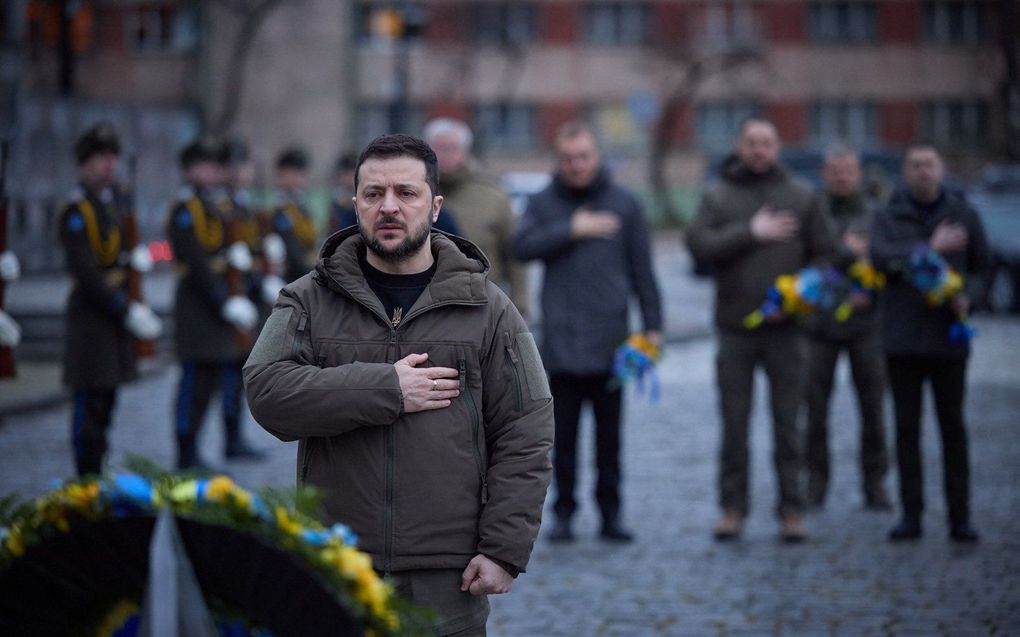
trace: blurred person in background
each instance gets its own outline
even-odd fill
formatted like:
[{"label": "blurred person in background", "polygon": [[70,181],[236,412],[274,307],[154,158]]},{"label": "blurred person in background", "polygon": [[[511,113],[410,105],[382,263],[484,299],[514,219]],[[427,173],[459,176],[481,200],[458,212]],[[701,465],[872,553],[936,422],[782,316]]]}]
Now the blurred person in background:
[{"label": "blurred person in background", "polygon": [[749,509],[748,495],[749,463],[748,434],[756,367],[763,366],[769,382],[774,444],[773,458],[777,476],[780,535],[784,541],[799,542],[808,536],[802,520],[801,458],[802,440],[797,421],[803,390],[806,345],[802,330],[789,316],[768,322],[753,330],[744,326],[744,318],[760,306],[779,275],[792,274],[813,261],[830,256],[832,248],[831,232],[813,189],[795,177],[779,162],[780,139],[773,122],[754,116],[742,123],[735,151],[723,162],[721,180],[706,189],[697,214],[688,229],[687,242],[694,259],[711,270],[716,283],[717,377],[722,425],[719,482],[721,517],[713,532],[718,541],[739,538]]},{"label": "blurred person in background", "polygon": [[357,160],[357,155],[350,152],[345,152],[337,160],[333,174],[333,186],[330,215],[330,234],[350,226],[357,224],[357,215],[353,202],[355,183],[355,171]]},{"label": "blurred person in background", "polygon": [[520,260],[540,259],[546,267],[541,295],[542,328],[541,351],[554,399],[555,426],[554,473],[557,494],[554,506],[556,517],[549,539],[553,541],[573,541],[572,517],[577,507],[575,496],[577,441],[581,407],[590,402],[595,422],[597,478],[595,497],[601,513],[601,538],[611,541],[630,542],[634,535],[622,524],[620,448],[623,391],[611,382],[615,349],[629,336],[628,313],[632,297],[639,302],[646,338],[661,346],[662,315],[661,300],[652,265],[649,230],[640,204],[632,194],[614,182],[603,162],[595,136],[586,125],[573,121],[559,128],[553,143],[558,167],[549,186],[531,198],[513,240],[513,255]]},{"label": "blurred person in background", "polygon": [[275,163],[274,180],[276,189],[277,203],[272,215],[272,230],[282,239],[285,250],[285,260],[283,269],[279,274],[285,281],[291,282],[309,272],[314,262],[318,238],[315,223],[305,207],[305,196],[309,181],[308,175],[309,161],[307,153],[299,147],[289,147],[278,153]]},{"label": "blurred person in background", "polygon": [[233,204],[225,194],[229,176],[230,157],[227,145],[217,138],[204,137],[182,149],[179,160],[186,182],[177,200],[170,208],[167,230],[177,267],[178,277],[174,306],[176,351],[181,367],[174,419],[178,453],[177,468],[207,468],[197,448],[197,439],[211,399],[217,388],[222,389],[222,414],[227,434],[225,453],[228,458],[258,457],[257,453],[244,443],[240,434],[241,381],[236,375],[238,361],[243,361],[251,347],[259,315],[245,280],[252,267],[252,254],[244,241],[229,236]]},{"label": "blurred person in background", "polygon": [[[0,308],[0,347],[7,348],[15,348],[21,343],[21,328],[8,313]],[[5,250],[0,255],[0,282],[7,284],[19,279],[21,271],[20,261],[15,253],[11,250]]]},{"label": "blurred person in background", "polygon": [[476,244],[490,260],[489,278],[505,291],[525,318],[529,316],[528,310],[527,269],[511,257],[511,247],[516,221],[508,196],[493,182],[479,171],[471,154],[474,133],[464,122],[451,118],[437,118],[426,124],[422,136],[437,154],[440,173],[440,191],[444,198],[444,207],[447,217],[455,217],[462,236]]},{"label": "blurred person in background", "polygon": [[[891,541],[913,540],[922,536],[923,488],[920,441],[923,389],[926,382],[932,390],[942,444],[944,494],[948,511],[949,533],[951,540],[970,544],[979,540],[970,517],[970,474],[967,434],[963,411],[970,345],[968,338],[950,339],[951,325],[969,311],[971,299],[982,298],[991,265],[985,232],[976,212],[959,193],[948,190],[943,183],[945,171],[940,152],[929,143],[916,143],[907,148],[903,162],[905,189],[877,214],[871,232],[870,252],[876,267],[887,273],[888,283],[881,297],[881,335],[895,408],[896,446],[902,517],[888,535]],[[940,255],[964,280],[965,288],[942,305],[932,305],[911,279],[911,274],[904,267],[916,250],[926,247]]]},{"label": "blurred person in background", "polygon": [[78,166],[78,185],[60,216],[59,234],[72,284],[65,314],[64,382],[71,388],[73,401],[71,435],[75,467],[79,476],[100,473],[107,448],[107,435],[119,385],[137,378],[136,339],[154,340],[161,333],[161,322],[148,306],[131,300],[128,289],[129,269],[146,272],[152,269],[152,261],[144,245],[127,250],[125,220],[127,211],[114,187],[119,163],[120,143],[114,127],[104,123],[89,129],[77,140],[74,151]]},{"label": "blurred person in background", "polygon": [[[857,293],[850,298],[854,312],[844,321],[837,320],[833,312],[823,311],[813,313],[805,319],[809,338],[807,374],[807,423],[805,461],[807,473],[806,503],[810,508],[824,505],[830,478],[830,461],[828,423],[830,399],[837,362],[842,351],[847,353],[857,396],[860,419],[859,465],[865,506],[872,510],[891,510],[891,505],[883,483],[888,467],[883,408],[885,381],[884,361],[878,334],[878,320],[874,300],[865,294]],[[858,260],[868,258],[868,231],[873,217],[861,187],[861,169],[858,153],[844,146],[834,146],[826,152],[823,169],[824,190],[820,202],[823,211],[830,219],[836,251],[832,264],[844,273]]]}]

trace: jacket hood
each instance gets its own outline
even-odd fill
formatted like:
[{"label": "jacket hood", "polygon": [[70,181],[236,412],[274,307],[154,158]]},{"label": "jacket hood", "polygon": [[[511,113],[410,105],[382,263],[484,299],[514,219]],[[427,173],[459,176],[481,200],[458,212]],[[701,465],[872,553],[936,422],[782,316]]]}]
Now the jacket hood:
[{"label": "jacket hood", "polygon": [[[490,264],[488,259],[477,246],[463,238],[434,229],[431,233],[431,249],[437,264],[435,276],[422,296],[427,303],[453,302],[474,304],[486,302],[486,277]],[[359,263],[359,256],[367,250],[357,225],[336,232],[325,240],[315,267],[317,281],[335,290],[345,292],[366,305],[379,304],[378,300],[367,284]]]}]

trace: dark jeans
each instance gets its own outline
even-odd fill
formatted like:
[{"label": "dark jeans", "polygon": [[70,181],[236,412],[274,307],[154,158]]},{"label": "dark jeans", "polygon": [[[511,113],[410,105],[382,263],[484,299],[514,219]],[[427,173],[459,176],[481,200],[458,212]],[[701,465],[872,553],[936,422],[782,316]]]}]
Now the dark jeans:
[{"label": "dark jeans", "polygon": [[476,596],[460,590],[463,569],[423,569],[393,573],[395,592],[402,598],[417,605],[433,609],[438,615],[438,620],[432,627],[433,634],[445,637],[484,637],[486,633],[486,623],[491,608],[486,595]]},{"label": "dark jeans", "polygon": [[236,443],[239,438],[240,428],[241,399],[243,391],[243,383],[241,373],[241,363],[208,363],[182,362],[175,412],[175,430],[178,443],[178,465],[185,466],[192,464],[197,458],[196,441],[214,392],[219,388],[222,393],[222,410],[227,444]]},{"label": "dark jeans", "polygon": [[622,391],[608,388],[610,374],[583,376],[556,373],[550,375],[550,387],[554,402],[555,433],[554,448],[554,473],[557,497],[553,508],[559,518],[570,519],[577,507],[575,497],[577,441],[581,408],[585,400],[590,402],[595,420],[596,460],[598,474],[595,495],[604,523],[616,521],[620,507],[619,487],[621,476],[619,457],[620,447],[620,419],[622,407]]},{"label": "dark jeans", "polygon": [[944,490],[950,522],[969,522],[969,495],[970,484],[967,434],[963,416],[967,359],[888,355],[887,364],[894,401],[896,420],[896,449],[899,472],[901,500],[905,516],[919,517],[924,508],[920,436],[922,409],[922,389],[926,380],[931,386],[942,444]]},{"label": "dark jeans", "polygon": [[116,401],[116,388],[101,388],[99,389],[75,389],[73,393],[74,404],[72,417],[71,436],[76,471],[79,476],[87,474],[97,474],[101,472],[103,458],[107,450],[107,431],[110,425],[112,412]]},{"label": "dark jeans", "polygon": [[803,398],[802,382],[806,343],[799,329],[791,326],[765,326],[752,331],[720,330],[718,336],[717,377],[723,426],[719,476],[720,506],[744,514],[748,511],[748,491],[749,461],[748,434],[753,394],[755,369],[759,365],[763,366],[769,381],[771,410],[773,421],[773,460],[777,476],[778,494],[778,513],[798,512],[803,508],[800,484],[801,437],[798,431],[798,411]]},{"label": "dark jeans", "polygon": [[837,341],[810,339],[807,381],[807,432],[806,461],[808,476],[807,496],[810,501],[822,501],[826,495],[830,474],[830,458],[828,442],[828,426],[829,408],[835,370],[840,353],[846,350],[856,391],[861,424],[860,433],[860,466],[864,495],[869,501],[881,494],[883,482],[888,466],[883,409],[883,399],[885,384],[884,359],[877,334],[868,334],[851,340]]}]

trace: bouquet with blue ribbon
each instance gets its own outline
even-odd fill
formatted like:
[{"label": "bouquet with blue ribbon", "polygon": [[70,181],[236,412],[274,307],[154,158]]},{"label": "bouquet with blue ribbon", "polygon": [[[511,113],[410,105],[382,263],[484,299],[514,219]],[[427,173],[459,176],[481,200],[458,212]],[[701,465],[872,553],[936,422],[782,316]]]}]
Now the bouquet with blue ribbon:
[{"label": "bouquet with blue ribbon", "polygon": [[636,382],[639,391],[643,392],[646,378],[649,384],[649,397],[652,403],[658,402],[660,395],[660,383],[654,368],[661,357],[661,351],[659,347],[650,341],[643,334],[637,333],[632,335],[615,350],[613,368],[613,376],[610,380],[610,387],[618,388],[629,382]]},{"label": "bouquet with blue ribbon", "polygon": [[923,294],[930,307],[948,307],[954,312],[956,319],[950,327],[948,337],[951,342],[969,342],[976,334],[976,330],[970,323],[968,313],[951,307],[954,299],[964,291],[964,279],[939,253],[926,244],[918,243],[908,261],[902,264],[898,268],[906,279],[919,291]]}]

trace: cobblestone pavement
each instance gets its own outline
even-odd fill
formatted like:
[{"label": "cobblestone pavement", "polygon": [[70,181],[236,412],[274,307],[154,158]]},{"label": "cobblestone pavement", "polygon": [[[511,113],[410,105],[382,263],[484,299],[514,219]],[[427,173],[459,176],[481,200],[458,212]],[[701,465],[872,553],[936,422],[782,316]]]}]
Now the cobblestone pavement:
[{"label": "cobblestone pavement", "polygon": [[[493,599],[490,636],[684,635],[753,636],[1020,635],[1020,439],[1014,431],[1020,417],[1020,368],[1015,363],[1020,324],[990,318],[981,322],[970,375],[968,409],[972,464],[974,521],[983,538],[977,547],[956,547],[947,540],[938,436],[929,404],[923,435],[926,485],[925,538],[915,544],[891,545],[884,537],[897,515],[864,511],[858,478],[856,408],[846,363],[841,364],[832,413],[833,478],[827,508],[806,518],[812,538],[802,546],[779,543],[773,510],[776,497],[764,379],[759,377],[752,428],[752,509],[742,542],[718,545],[709,535],[717,514],[715,483],[719,430],[712,365],[714,341],[705,339],[669,347],[661,368],[663,399],[655,406],[640,396],[628,395],[625,436],[624,498],[627,520],[638,536],[634,545],[616,546],[596,540],[598,520],[592,496],[577,519],[578,542],[566,546],[539,539],[528,572],[520,577],[512,594]],[[579,493],[591,493],[595,482],[590,470],[579,483]],[[591,439],[581,445],[589,453],[582,466],[593,465]],[[897,486],[894,470],[887,480],[891,495]]]},{"label": "cobblestone pavement", "polygon": [[[975,523],[983,538],[978,547],[957,547],[947,541],[937,431],[929,410],[924,430],[927,513],[923,541],[892,546],[884,538],[896,515],[864,512],[857,478],[856,445],[858,426],[848,370],[841,365],[833,408],[833,477],[827,509],[807,517],[812,539],[802,545],[781,545],[773,514],[775,487],[770,455],[770,425],[765,416],[764,381],[758,383],[752,433],[752,509],[743,541],[728,546],[712,542],[709,532],[717,514],[715,484],[719,430],[713,372],[714,343],[711,338],[675,339],[668,347],[660,371],[664,396],[656,406],[640,395],[628,395],[624,457],[624,503],[626,520],[638,536],[633,545],[619,546],[598,542],[595,503],[585,496],[577,521],[578,542],[553,546],[540,536],[529,568],[509,595],[494,597],[489,634],[495,637],[694,635],[724,636],[835,635],[1020,635],[1020,439],[1014,431],[1020,416],[1019,322],[1014,319],[979,318],[968,395]],[[33,497],[72,472],[68,435],[71,410],[65,406],[9,416],[0,427],[0,493]],[[144,454],[169,467],[174,457],[170,417],[177,372],[168,366],[121,391],[111,438],[113,463],[118,465],[129,451]],[[222,461],[222,429],[214,413],[205,424],[202,445],[206,459],[224,468],[246,487],[293,485],[296,444],[278,442],[248,418],[244,429],[250,440],[270,453],[260,465]],[[675,289],[671,282],[686,276],[685,261],[669,257],[658,261],[673,326],[706,322],[706,283],[688,281]],[[591,440],[583,440],[580,492],[587,495],[593,489]],[[886,482],[894,494],[895,473]]]}]

